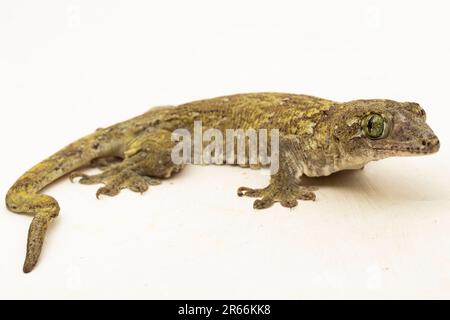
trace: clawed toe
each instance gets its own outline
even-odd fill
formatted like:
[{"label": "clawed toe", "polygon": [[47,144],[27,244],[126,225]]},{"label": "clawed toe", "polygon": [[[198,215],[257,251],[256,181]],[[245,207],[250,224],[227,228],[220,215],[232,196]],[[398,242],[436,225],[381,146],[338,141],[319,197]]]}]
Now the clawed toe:
[{"label": "clawed toe", "polygon": [[81,184],[90,185],[95,184],[103,182],[104,178],[103,174],[93,175],[89,175],[79,172],[75,172],[71,174],[70,174],[69,178],[72,183],[76,180],[74,179],[80,178],[77,182]]},{"label": "clawed toe", "polygon": [[265,209],[271,207],[274,203],[275,202],[273,199],[273,198],[268,197],[264,197],[261,199],[255,200],[253,204],[253,208],[256,209]]},{"label": "clawed toe", "polygon": [[283,207],[292,208],[297,206],[298,204],[298,203],[297,199],[293,199],[295,198],[291,199],[288,199],[280,201],[280,203]]},{"label": "clawed toe", "polygon": [[100,197],[100,195],[104,195],[111,196],[109,197],[115,196],[120,193],[120,189],[110,186],[107,186],[99,188],[96,194],[97,199],[101,198]]},{"label": "clawed toe", "polygon": [[81,172],[74,172],[69,175],[69,178],[72,183],[75,182],[75,179],[80,178],[86,178],[89,176]]},{"label": "clawed toe", "polygon": [[144,179],[145,179],[148,184],[148,185],[153,186],[160,185],[162,183],[161,180],[146,176],[141,177]]},{"label": "clawed toe", "polygon": [[149,186],[149,183],[143,178],[139,176],[138,176],[131,178],[127,187],[132,191],[134,192],[141,193],[141,194],[148,190]]},{"label": "clawed toe", "polygon": [[237,191],[238,196],[243,197],[241,196],[256,197],[260,197],[262,194],[262,190],[264,189],[254,189],[246,187],[239,187]]},{"label": "clawed toe", "polygon": [[307,192],[304,192],[298,195],[298,199],[303,200],[309,200],[314,201],[316,200],[316,196],[315,193],[309,191],[305,191]]}]

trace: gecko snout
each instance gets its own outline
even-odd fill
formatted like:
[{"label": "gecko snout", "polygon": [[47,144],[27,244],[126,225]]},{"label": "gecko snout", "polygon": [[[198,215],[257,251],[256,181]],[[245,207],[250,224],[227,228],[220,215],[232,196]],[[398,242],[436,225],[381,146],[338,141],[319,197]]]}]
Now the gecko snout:
[{"label": "gecko snout", "polygon": [[426,152],[427,153],[435,153],[439,150],[440,146],[440,142],[437,136],[433,135],[432,136],[425,138],[422,140],[422,144],[423,148]]}]

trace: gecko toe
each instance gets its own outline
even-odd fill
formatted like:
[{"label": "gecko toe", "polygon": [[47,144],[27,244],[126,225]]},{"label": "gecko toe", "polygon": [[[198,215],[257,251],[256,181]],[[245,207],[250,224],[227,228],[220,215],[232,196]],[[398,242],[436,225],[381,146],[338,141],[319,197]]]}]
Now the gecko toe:
[{"label": "gecko toe", "polygon": [[270,207],[274,204],[274,200],[271,198],[267,197],[263,197],[262,199],[255,200],[253,204],[253,208],[256,209],[265,209]]},{"label": "gecko toe", "polygon": [[141,194],[148,190],[149,187],[149,183],[144,178],[139,176],[135,176],[129,180],[127,186],[130,190],[134,192],[141,193]]},{"label": "gecko toe", "polygon": [[243,196],[254,197],[258,197],[262,196],[262,193],[263,189],[254,189],[246,187],[239,187],[237,191],[238,196],[242,197]]},{"label": "gecko toe", "polygon": [[74,172],[69,175],[69,178],[72,183],[75,182],[75,179],[80,178],[81,178],[80,180],[89,176],[81,172],[76,171],[78,172]]},{"label": "gecko toe", "polygon": [[96,175],[92,176],[87,176],[83,177],[78,181],[80,184],[89,185],[101,183],[103,180],[102,176],[99,176]]},{"label": "gecko toe", "polygon": [[318,187],[312,186],[301,186],[302,190],[307,191],[313,192],[314,191],[318,191],[319,189]]},{"label": "gecko toe", "polygon": [[310,191],[305,191],[301,193],[297,196],[297,199],[304,200],[308,200],[315,201],[316,199],[316,194]]},{"label": "gecko toe", "polygon": [[159,179],[155,179],[151,177],[138,175],[139,174],[132,174],[129,178],[126,179],[120,184],[120,188],[123,189],[127,188],[134,192],[140,193],[142,194],[148,190],[149,186],[153,186],[161,184],[161,182]]},{"label": "gecko toe", "polygon": [[163,182],[159,179],[156,179],[151,177],[145,176],[143,176],[143,180],[144,178],[150,186],[154,186],[159,185]]},{"label": "gecko toe", "polygon": [[79,178],[78,183],[86,185],[98,184],[104,181],[105,177],[103,174],[93,175],[89,175],[79,172],[73,172],[69,177],[70,181],[74,183],[75,179]]},{"label": "gecko toe", "polygon": [[298,203],[297,199],[288,199],[280,201],[280,203],[283,207],[292,208],[297,206],[298,204]]},{"label": "gecko toe", "polygon": [[100,195],[104,195],[112,197],[117,195],[120,193],[120,189],[110,186],[104,186],[106,187],[99,188],[96,194],[97,199],[100,199]]}]

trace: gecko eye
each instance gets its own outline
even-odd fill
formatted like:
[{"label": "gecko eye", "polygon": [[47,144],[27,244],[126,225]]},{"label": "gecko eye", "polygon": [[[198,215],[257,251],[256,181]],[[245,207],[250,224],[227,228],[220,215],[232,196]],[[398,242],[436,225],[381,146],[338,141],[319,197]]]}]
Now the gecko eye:
[{"label": "gecko eye", "polygon": [[381,115],[377,114],[371,114],[364,119],[363,124],[363,129],[365,133],[368,137],[372,139],[376,139],[381,138],[385,130],[385,121],[383,117]]}]

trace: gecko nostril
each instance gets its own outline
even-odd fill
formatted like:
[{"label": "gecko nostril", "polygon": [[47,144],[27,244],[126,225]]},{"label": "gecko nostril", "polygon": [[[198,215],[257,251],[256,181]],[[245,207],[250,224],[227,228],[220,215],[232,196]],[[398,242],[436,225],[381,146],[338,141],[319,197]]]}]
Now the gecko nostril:
[{"label": "gecko nostril", "polygon": [[428,149],[432,149],[431,148],[439,150],[439,145],[440,143],[438,138],[434,136],[427,139],[422,140],[422,145]]}]

